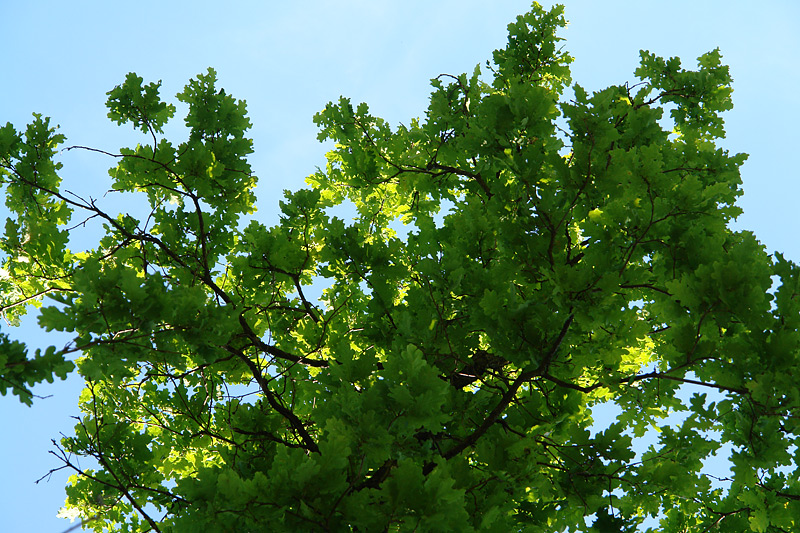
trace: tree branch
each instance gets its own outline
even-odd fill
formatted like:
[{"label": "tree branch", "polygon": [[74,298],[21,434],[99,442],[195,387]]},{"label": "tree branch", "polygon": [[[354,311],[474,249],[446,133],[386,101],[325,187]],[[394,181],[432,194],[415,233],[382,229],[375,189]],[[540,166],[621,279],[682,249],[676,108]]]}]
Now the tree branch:
[{"label": "tree branch", "polygon": [[264,378],[257,364],[253,361],[244,353],[229,346],[225,346],[226,349],[238,357],[247,365],[260,387],[271,407],[285,418],[300,437],[306,449],[310,452],[315,453],[319,453],[319,449],[316,443],[308,432],[300,419],[291,410],[280,403]]},{"label": "tree branch", "polygon": [[521,385],[529,380],[546,372],[550,364],[554,358],[575,316],[571,314],[567,319],[553,344],[540,365],[536,369],[520,373],[519,375],[510,386],[496,406],[478,427],[469,436],[442,456],[448,460],[456,456],[466,449],[474,445],[478,440],[495,422],[505,410],[514,398]]}]

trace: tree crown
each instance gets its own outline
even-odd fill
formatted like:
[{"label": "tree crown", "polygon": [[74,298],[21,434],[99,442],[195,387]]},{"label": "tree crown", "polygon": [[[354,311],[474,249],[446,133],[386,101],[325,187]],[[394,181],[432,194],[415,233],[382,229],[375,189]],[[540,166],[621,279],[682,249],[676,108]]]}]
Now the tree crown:
[{"label": "tree crown", "polygon": [[[335,141],[324,168],[307,178],[308,188],[284,194],[279,224],[269,227],[254,219],[256,179],[246,159],[252,151],[245,103],[218,89],[214,69],[191,80],[176,98],[187,105],[187,139],[175,144],[163,136],[177,109],[159,96],[160,85],[131,74],[108,94],[109,119],[142,131],[143,141],[114,155],[111,190],[142,195],[147,212],[110,214],[101,203],[62,190],[55,154],[65,139],[40,115],[21,133],[9,124],[0,129],[0,174],[10,212],[2,239],[1,309],[12,326],[33,304],[43,328],[75,333],[72,344],[28,354],[24,344],[0,335],[0,388],[31,404],[34,384],[77,370],[86,383],[75,433],[58,442],[55,454],[72,470],[65,513],[83,517],[86,529],[124,531],[282,531],[630,531],[657,515],[661,531],[789,531],[800,513],[794,449],[797,437],[800,269],[780,255],[768,256],[752,234],[728,228],[739,209],[741,154],[732,155],[716,146],[725,133],[721,113],[731,108],[731,79],[717,49],[699,58],[697,71],[642,51],[637,82],[590,93],[570,80],[570,56],[559,47],[564,8],[545,10],[536,4],[509,26],[508,45],[471,73],[436,77],[425,118],[394,127],[343,97],[315,115],[320,140]],[[73,253],[68,239],[88,218],[101,221],[105,233],[93,248]],[[722,489],[702,464],[726,443],[733,446],[731,475]],[[593,412],[612,403],[620,413],[605,429],[593,430]],[[653,427],[660,430],[658,442],[637,455],[630,443]],[[661,421],[676,411],[686,415],[677,425]],[[81,467],[74,457],[92,458],[95,467]],[[686,395],[686,384],[707,391]]]}]

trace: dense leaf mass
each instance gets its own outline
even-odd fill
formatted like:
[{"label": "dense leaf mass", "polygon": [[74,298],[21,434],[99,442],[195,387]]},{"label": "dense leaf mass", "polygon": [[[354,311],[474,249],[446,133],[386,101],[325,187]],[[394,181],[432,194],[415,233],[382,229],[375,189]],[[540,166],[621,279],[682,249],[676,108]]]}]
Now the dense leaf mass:
[{"label": "dense leaf mass", "polygon": [[[425,117],[394,127],[343,97],[316,115],[321,139],[335,142],[325,167],[307,179],[309,188],[285,193],[279,223],[271,228],[253,218],[256,180],[246,159],[251,150],[245,104],[219,89],[213,69],[190,81],[177,98],[188,106],[186,140],[175,144],[162,133],[177,108],[161,100],[158,83],[145,84],[133,73],[108,94],[109,119],[143,131],[143,143],[113,155],[112,190],[147,198],[148,212],[116,214],[62,189],[54,156],[64,139],[39,115],[22,133],[9,124],[0,129],[0,173],[10,214],[2,237],[1,310],[12,326],[33,303],[43,328],[75,333],[69,346],[28,355],[24,344],[0,337],[0,387],[30,404],[35,383],[77,370],[86,383],[75,433],[57,442],[55,452],[72,472],[64,511],[97,532],[348,531],[633,531],[656,523],[659,531],[797,531],[800,503],[797,469],[800,356],[800,268],[778,254],[770,257],[751,233],[731,230],[744,155],[731,155],[716,144],[724,134],[721,112],[731,108],[731,78],[717,50],[700,56],[697,71],[642,51],[637,82],[590,93],[573,82],[557,31],[566,24],[560,6],[547,11],[537,5],[510,25],[508,46],[471,74],[437,76]],[[85,218],[101,220],[106,234],[79,254],[67,246]],[[731,472],[713,476],[702,465],[718,451],[730,452]],[[656,427],[655,443],[636,454],[631,441]],[[597,430],[592,414],[617,406],[616,419]]]}]

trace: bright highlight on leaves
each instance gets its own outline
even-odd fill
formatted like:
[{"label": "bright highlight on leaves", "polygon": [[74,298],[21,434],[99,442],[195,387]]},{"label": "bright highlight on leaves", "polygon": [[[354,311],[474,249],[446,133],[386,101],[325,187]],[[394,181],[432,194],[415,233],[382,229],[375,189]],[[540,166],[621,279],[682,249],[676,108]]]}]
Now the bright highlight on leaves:
[{"label": "bright highlight on leaves", "polygon": [[[252,150],[245,104],[219,89],[213,69],[191,80],[177,98],[188,106],[186,140],[167,140],[162,133],[176,109],[159,96],[160,85],[131,74],[108,94],[109,119],[143,132],[143,143],[119,150],[111,173],[113,190],[139,195],[150,205],[146,213],[110,213],[99,202],[62,191],[55,154],[65,139],[38,114],[23,133],[8,124],[0,129],[0,174],[10,212],[1,241],[0,309],[11,326],[33,305],[44,329],[74,333],[73,343],[30,355],[23,344],[0,334],[0,388],[31,404],[35,384],[77,370],[86,381],[75,432],[58,442],[56,453],[72,472],[64,516],[81,517],[90,531],[633,531],[656,516],[659,531],[795,531],[800,511],[797,460],[800,358],[800,268],[780,255],[769,256],[751,233],[731,231],[745,155],[729,153],[715,145],[724,134],[721,112],[731,109],[731,79],[716,50],[700,57],[697,71],[643,51],[636,81],[590,94],[570,79],[569,57],[556,34],[566,23],[560,6],[548,11],[536,5],[510,25],[508,45],[471,74],[437,76],[425,116],[394,127],[344,97],[314,116],[322,139],[335,141],[326,168],[307,178],[309,188],[285,193],[276,227],[239,218],[255,211],[255,178],[246,159]],[[66,244],[85,218],[100,220],[106,232],[94,248],[75,254]],[[727,444],[732,450],[730,478],[716,479],[702,465]],[[593,412],[610,401],[621,411],[610,427],[592,432]],[[656,442],[637,456],[632,440],[656,429]],[[331,208],[348,205],[355,218],[336,218]],[[98,467],[85,471],[80,458],[92,458]]]}]

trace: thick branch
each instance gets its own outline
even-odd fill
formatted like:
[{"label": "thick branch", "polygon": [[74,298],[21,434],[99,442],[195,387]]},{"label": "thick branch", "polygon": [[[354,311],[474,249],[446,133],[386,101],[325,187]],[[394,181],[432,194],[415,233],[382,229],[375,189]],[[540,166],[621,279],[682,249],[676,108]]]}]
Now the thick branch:
[{"label": "thick branch", "polygon": [[315,453],[319,453],[319,449],[316,443],[306,429],[302,422],[291,410],[280,403],[270,388],[257,364],[253,361],[245,354],[227,345],[227,350],[237,356],[247,365],[260,387],[271,407],[285,418],[300,437],[306,450]]},{"label": "thick branch", "polygon": [[499,402],[482,423],[465,439],[456,446],[444,454],[443,457],[448,460],[456,456],[466,449],[474,445],[483,434],[492,426],[513,400],[522,384],[539,375],[547,371],[550,364],[554,358],[574,318],[574,315],[570,315],[564,324],[558,336],[545,356],[541,364],[534,370],[523,372],[517,377],[504,394]]},{"label": "thick branch", "polygon": [[320,368],[326,368],[330,365],[328,361],[307,358],[291,354],[264,342],[260,338],[252,329],[244,317],[240,315],[239,320],[243,330],[252,343],[261,350],[266,353],[277,358],[287,360],[299,364]]},{"label": "thick branch", "polygon": [[440,170],[457,175],[470,178],[476,181],[481,188],[486,194],[487,198],[491,198],[492,194],[488,185],[481,175],[480,173],[475,173],[449,166],[433,162],[431,162],[428,166],[427,170],[434,169]]},{"label": "thick branch", "polygon": [[442,456],[448,460],[456,456],[466,449],[474,445],[478,440],[495,422],[507,407],[513,399],[521,385],[536,375],[536,371],[530,371],[526,372],[522,372],[514,381],[495,407],[479,427],[474,430],[469,436]]}]

